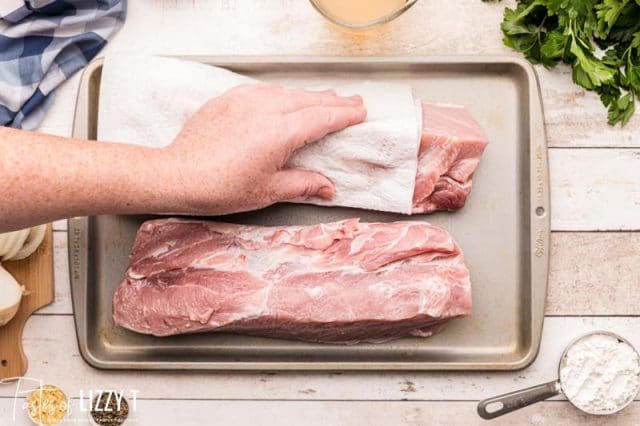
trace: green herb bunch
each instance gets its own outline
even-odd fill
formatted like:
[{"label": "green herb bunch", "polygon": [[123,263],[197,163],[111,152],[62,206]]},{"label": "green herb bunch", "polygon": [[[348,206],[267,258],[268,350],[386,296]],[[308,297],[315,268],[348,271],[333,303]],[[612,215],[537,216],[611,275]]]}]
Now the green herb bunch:
[{"label": "green herb bunch", "polygon": [[640,100],[640,0],[518,0],[516,9],[506,8],[501,28],[504,34],[505,45],[522,52],[529,61],[551,68],[561,62],[571,65],[573,81],[586,89],[595,91],[608,109],[608,121],[612,126],[620,122],[623,127],[634,114],[636,100]]}]

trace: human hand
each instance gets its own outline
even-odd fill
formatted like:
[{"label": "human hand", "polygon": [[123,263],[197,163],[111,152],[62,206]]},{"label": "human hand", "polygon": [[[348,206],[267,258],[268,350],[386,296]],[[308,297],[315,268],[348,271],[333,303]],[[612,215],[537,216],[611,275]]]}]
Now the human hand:
[{"label": "human hand", "polygon": [[302,169],[284,169],[285,164],[294,151],[331,133],[365,120],[366,112],[360,97],[339,97],[332,91],[316,92],[264,84],[251,84],[237,87],[207,102],[188,122],[172,143],[163,150],[174,192],[179,195],[179,210],[195,213],[224,214],[261,208],[277,202],[303,197],[319,197],[330,200],[334,195],[335,188],[332,182],[320,173]]}]

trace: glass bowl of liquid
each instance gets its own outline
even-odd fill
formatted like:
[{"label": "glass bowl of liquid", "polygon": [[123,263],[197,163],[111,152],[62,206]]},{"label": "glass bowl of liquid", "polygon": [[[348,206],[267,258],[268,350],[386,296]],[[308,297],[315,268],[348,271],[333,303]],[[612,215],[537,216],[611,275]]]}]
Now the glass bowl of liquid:
[{"label": "glass bowl of liquid", "polygon": [[355,29],[363,29],[372,27],[383,24],[392,20],[399,16],[415,4],[419,0],[310,0],[313,7],[327,19],[335,24],[348,28]]}]

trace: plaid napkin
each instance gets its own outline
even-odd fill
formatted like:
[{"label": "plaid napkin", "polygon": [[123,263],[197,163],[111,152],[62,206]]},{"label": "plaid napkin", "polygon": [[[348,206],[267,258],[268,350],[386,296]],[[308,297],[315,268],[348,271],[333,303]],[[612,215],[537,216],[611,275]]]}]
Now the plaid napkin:
[{"label": "plaid napkin", "polygon": [[125,19],[125,0],[0,0],[0,125],[29,129],[37,127],[42,120],[55,88],[88,63],[106,45],[107,39],[120,29]]}]

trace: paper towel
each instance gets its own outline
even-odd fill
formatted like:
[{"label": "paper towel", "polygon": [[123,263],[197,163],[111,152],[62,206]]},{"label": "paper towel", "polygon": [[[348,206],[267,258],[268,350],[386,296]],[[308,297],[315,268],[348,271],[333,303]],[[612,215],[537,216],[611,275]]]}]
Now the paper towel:
[{"label": "paper towel", "polygon": [[[367,121],[328,136],[316,143],[308,145],[295,153],[287,164],[288,167],[302,167],[320,172],[333,181],[336,187],[336,197],[329,202],[313,199],[298,200],[305,203],[343,206],[410,214],[415,184],[421,125],[410,86],[396,83],[364,82],[335,88],[340,95],[362,95],[367,111]],[[185,60],[148,56],[120,56],[106,58],[103,66],[99,102],[98,136],[100,140],[160,147],[170,144],[186,122],[208,99],[220,95],[234,86],[257,81],[225,69]]]}]

